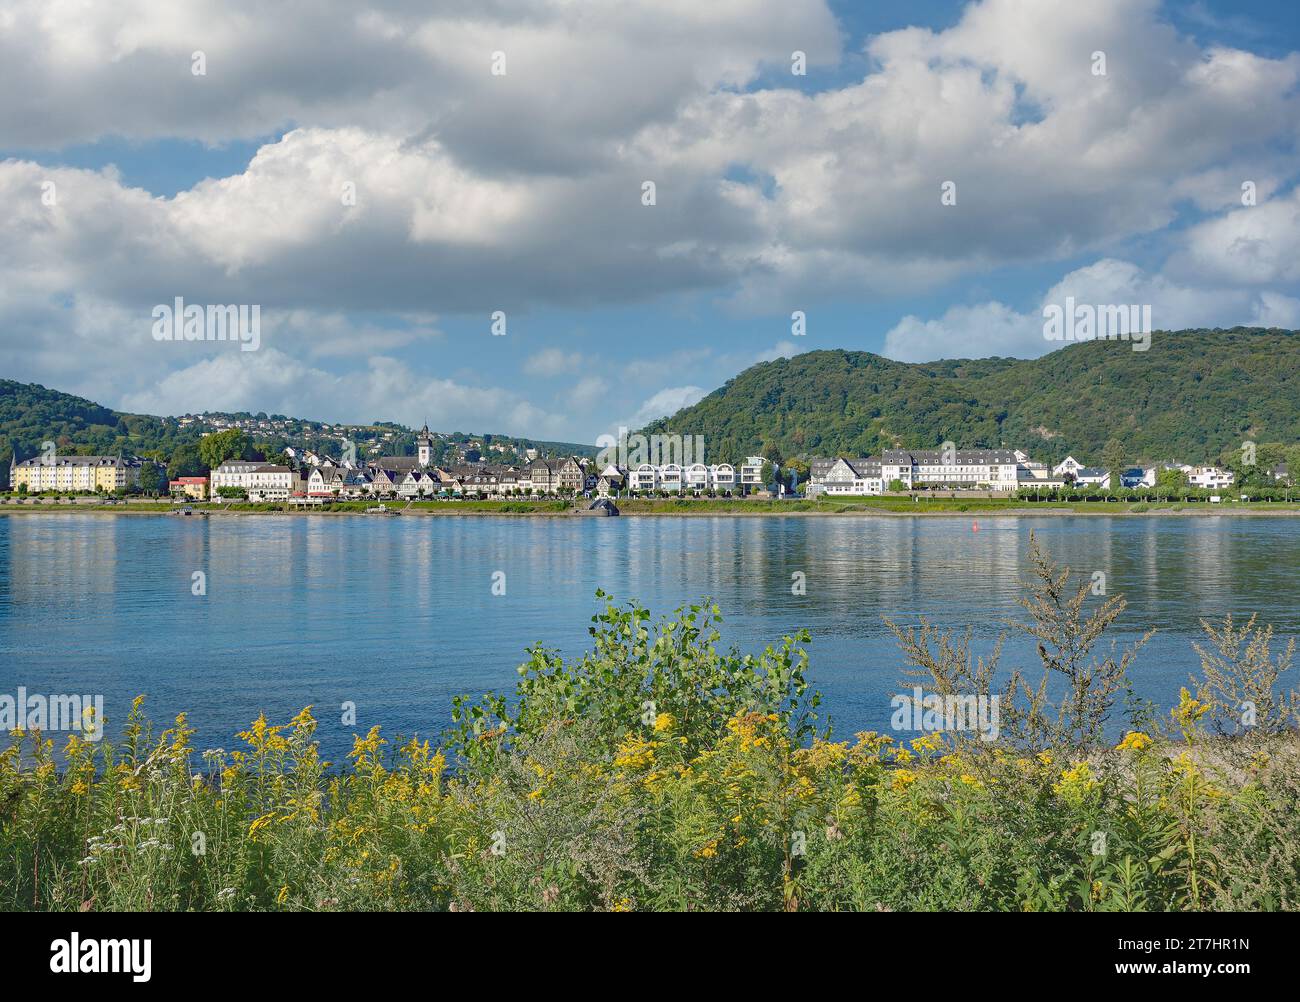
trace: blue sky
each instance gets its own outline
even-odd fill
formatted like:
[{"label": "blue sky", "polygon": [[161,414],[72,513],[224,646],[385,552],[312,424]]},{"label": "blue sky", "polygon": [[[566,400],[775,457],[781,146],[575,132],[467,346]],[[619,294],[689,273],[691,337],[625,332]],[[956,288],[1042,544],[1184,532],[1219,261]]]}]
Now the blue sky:
[{"label": "blue sky", "polygon": [[[17,208],[0,226],[0,374],[83,394],[115,407],[161,413],[243,408],[345,422],[374,419],[581,441],[676,410],[757,361],[825,347],[876,351],[901,360],[1043,354],[1041,307],[1061,301],[1152,304],[1156,327],[1300,324],[1296,139],[1300,132],[1300,20],[1285,2],[1008,0],[866,4],[812,0],[741,0],[712,10],[687,2],[610,4],[332,3],[294,19],[251,2],[133,2],[91,14],[23,0],[0,32],[8,86],[0,100],[0,189]],[[152,337],[153,308],[178,296],[193,304],[259,304],[263,327],[257,352],[211,342],[168,344]],[[790,73],[792,51],[807,53],[807,75]],[[493,311],[506,312],[506,336],[491,335]],[[806,314],[807,335],[792,334],[791,312]],[[956,204],[941,205],[940,185],[955,183]],[[642,204],[643,181],[655,181],[655,205]],[[488,69],[499,50],[507,73]]]}]

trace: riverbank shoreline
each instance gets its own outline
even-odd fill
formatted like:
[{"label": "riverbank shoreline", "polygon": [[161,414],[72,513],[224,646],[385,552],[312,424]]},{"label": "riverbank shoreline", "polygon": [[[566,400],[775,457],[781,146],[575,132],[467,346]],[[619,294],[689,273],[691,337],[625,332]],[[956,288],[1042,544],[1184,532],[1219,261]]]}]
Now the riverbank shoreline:
[{"label": "riverbank shoreline", "polygon": [[[651,500],[620,501],[621,517],[835,517],[873,515],[907,517],[945,517],[1106,516],[1131,518],[1154,517],[1300,517],[1300,502],[1268,502],[1212,504],[1201,501],[1158,504],[1147,502],[1019,502],[990,499],[927,499],[908,505],[900,498],[874,502]],[[427,502],[382,513],[367,511],[365,503],[327,508],[293,508],[285,510],[277,506],[196,507],[186,516],[179,507],[167,504],[78,505],[74,504],[0,504],[0,516],[87,514],[114,516],[168,515],[183,518],[262,516],[299,517],[359,516],[472,517],[514,516],[556,518],[576,517],[577,510],[556,502]]]}]

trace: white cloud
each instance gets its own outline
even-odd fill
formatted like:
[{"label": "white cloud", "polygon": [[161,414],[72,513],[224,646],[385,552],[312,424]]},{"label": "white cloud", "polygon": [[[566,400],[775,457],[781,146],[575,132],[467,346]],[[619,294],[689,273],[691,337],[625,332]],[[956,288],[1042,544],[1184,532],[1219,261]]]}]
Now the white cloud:
[{"label": "white cloud", "polygon": [[950,358],[978,358],[992,356],[1037,357],[1064,345],[1044,338],[1044,308],[1050,304],[1065,308],[1068,297],[1078,306],[1150,306],[1153,330],[1171,330],[1245,325],[1290,326],[1296,322],[1300,300],[1256,290],[1180,284],[1163,274],[1151,274],[1129,261],[1103,259],[1069,273],[1044,294],[1037,310],[1022,313],[998,301],[950,307],[940,318],[925,320],[909,315],[887,332],[883,354],[900,361],[919,362]]},{"label": "white cloud", "polygon": [[702,399],[709,391],[697,386],[688,385],[663,389],[647,399],[631,417],[617,423],[622,426],[638,429],[655,420],[672,415],[682,408],[690,406]]},{"label": "white cloud", "polygon": [[1287,194],[1270,198],[1261,192],[1259,202],[1253,206],[1239,206],[1232,211],[1191,228],[1185,236],[1183,248],[1170,264],[1171,269],[1193,276],[1220,282],[1231,282],[1253,285],[1300,282],[1300,190],[1299,186]]},{"label": "white cloud", "polygon": [[782,340],[771,348],[759,353],[755,358],[755,362],[761,362],[772,361],[778,358],[789,358],[803,350],[790,340]]},{"label": "white cloud", "polygon": [[553,377],[576,373],[582,369],[587,360],[581,352],[566,352],[558,348],[547,348],[530,356],[524,363],[524,371],[530,375],[545,377]]},{"label": "white cloud", "polygon": [[[70,0],[10,0],[0,18],[0,63],[25,85],[0,93],[0,133],[21,149],[89,142],[104,136],[184,136],[210,142],[263,136],[294,123],[332,128],[364,122],[379,131],[435,131],[456,147],[458,159],[495,170],[571,168],[607,154],[611,144],[648,121],[671,117],[680,101],[704,89],[744,85],[766,64],[789,61],[791,48],[804,48],[815,65],[839,58],[838,26],[823,0],[735,0],[705,5],[683,0],[523,0],[513,3],[447,0],[434,5],[403,0],[323,0],[295,9],[253,0],[124,0],[105,6]],[[489,70],[496,50],[507,54],[507,75],[495,77]],[[198,49],[206,56],[206,75],[192,74],[191,54]]]},{"label": "white cloud", "polygon": [[193,410],[199,400],[205,410],[264,411],[322,420],[358,422],[390,419],[416,428],[427,420],[431,426],[444,429],[558,438],[569,429],[564,415],[547,413],[511,391],[494,387],[473,387],[448,379],[427,379],[393,358],[373,356],[366,370],[343,377],[305,365],[273,348],[249,353],[233,352],[202,360],[165,376],[155,387],[127,395],[121,403],[125,409],[148,413],[175,414]]},{"label": "white cloud", "polygon": [[[126,185],[116,173],[0,161],[0,363],[5,371],[94,395],[104,384],[157,409],[191,409],[229,398],[266,411],[288,399],[319,405],[292,382],[347,380],[339,405],[375,408],[367,417],[445,415],[450,426],[507,421],[499,429],[555,434],[573,410],[602,405],[598,383],[586,379],[555,414],[516,392],[407,373],[390,353],[441,337],[436,318],[636,304],[688,293],[711,295],[730,309],[784,315],[832,299],[879,302],[1020,264],[1096,257],[1045,294],[1098,302],[1151,302],[1157,327],[1293,321],[1300,267],[1300,201],[1289,152],[1300,129],[1300,53],[1274,59],[1177,35],[1154,0],[987,0],[969,4],[951,28],[889,31],[868,41],[866,76],[816,93],[779,86],[793,48],[826,66],[840,59],[841,32],[823,0],[628,0],[526,0],[516,3],[327,0],[292,12],[249,0],[127,0],[107,6],[68,0],[13,0],[0,15],[0,62],[19,85],[0,91],[0,133],[17,148],[48,149],[110,137],[220,141],[288,133],[262,146],[244,170],[162,199]],[[1044,352],[1039,314],[990,301],[900,321],[886,337],[886,353],[905,359]],[[150,307],[182,294],[191,302],[261,304],[267,347],[256,362],[161,348],[147,338]],[[623,363],[605,384],[647,398],[632,423],[671,413],[756,356],[722,344]],[[587,372],[577,352],[548,346],[522,364],[525,374],[555,378]],[[1173,253],[1158,272],[1116,258],[1128,239]],[[1181,231],[1170,228],[1188,207],[1222,214]],[[1258,182],[1260,205],[1232,208],[1246,176]],[[640,204],[642,180],[657,182],[657,205]],[[1107,76],[1091,75],[1091,53],[1106,51]],[[507,76],[489,73],[494,50],[507,53]],[[797,350],[784,340],[756,357],[768,360]],[[190,74],[194,49],[207,55],[207,75]],[[940,184],[956,183],[957,204],[940,204]],[[40,201],[44,181],[56,183],[57,205]]]},{"label": "white cloud", "polygon": [[998,356],[1034,357],[1055,346],[1043,341],[1041,318],[1016,312],[1000,302],[988,302],[976,305],[951,307],[938,319],[924,320],[912,315],[906,316],[887,333],[883,350],[884,356],[905,362],[922,362],[950,358]]}]

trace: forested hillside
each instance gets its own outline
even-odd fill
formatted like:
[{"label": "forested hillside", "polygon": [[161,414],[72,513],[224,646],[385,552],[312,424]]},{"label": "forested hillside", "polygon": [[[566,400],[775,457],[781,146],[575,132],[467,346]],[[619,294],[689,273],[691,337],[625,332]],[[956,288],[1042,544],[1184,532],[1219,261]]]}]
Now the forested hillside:
[{"label": "forested hillside", "polygon": [[704,435],[709,456],[731,461],[766,448],[787,457],[872,454],[886,447],[934,447],[949,439],[961,447],[1016,447],[1046,459],[1072,453],[1096,462],[1109,438],[1121,440],[1130,459],[1208,461],[1246,441],[1296,443],[1300,435],[1300,335],[1275,329],[1155,331],[1150,350],[1135,353],[1126,342],[1093,341],[1073,344],[1034,360],[1000,358],[907,364],[865,352],[817,351],[753,366],[695,404],[645,430]]}]

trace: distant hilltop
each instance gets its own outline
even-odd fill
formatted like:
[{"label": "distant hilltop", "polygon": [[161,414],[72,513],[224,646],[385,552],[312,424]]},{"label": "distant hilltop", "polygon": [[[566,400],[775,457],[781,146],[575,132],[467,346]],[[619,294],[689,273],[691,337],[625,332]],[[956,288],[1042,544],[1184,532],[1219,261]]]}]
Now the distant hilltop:
[{"label": "distant hilltop", "polygon": [[820,350],[759,364],[743,372],[695,404],[647,427],[644,432],[702,436],[712,462],[765,451],[782,457],[871,456],[892,448],[925,449],[950,441],[967,448],[1018,448],[1036,454],[1100,456],[1108,440],[1117,439],[1131,459],[1153,462],[1186,456],[1209,460],[1240,449],[1244,440],[1293,444],[1300,440],[1300,337],[1292,330],[1241,328],[1152,332],[1149,351],[1135,352],[1122,342],[1100,340],[1074,343],[1034,360],[1003,358],[901,363],[867,352]]}]

